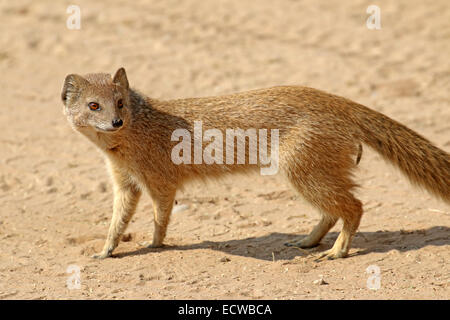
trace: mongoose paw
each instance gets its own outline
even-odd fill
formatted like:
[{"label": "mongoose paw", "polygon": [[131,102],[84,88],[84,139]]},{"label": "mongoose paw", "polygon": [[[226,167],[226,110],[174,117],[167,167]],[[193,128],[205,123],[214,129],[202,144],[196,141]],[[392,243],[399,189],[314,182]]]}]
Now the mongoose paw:
[{"label": "mongoose paw", "polygon": [[102,251],[101,253],[95,254],[91,256],[94,259],[104,259],[108,257],[111,257],[112,253],[112,250],[108,250],[110,251]]},{"label": "mongoose paw", "polygon": [[332,248],[326,251],[325,251],[318,256],[318,258],[316,258],[316,261],[320,261],[323,259],[333,260],[336,259],[343,258],[347,257],[347,252],[341,251],[343,250],[337,250]]},{"label": "mongoose paw", "polygon": [[163,247],[163,244],[161,243],[151,243],[149,244],[148,245],[147,243],[146,248],[159,248]]},{"label": "mongoose paw", "polygon": [[296,247],[300,248],[305,249],[316,247],[320,244],[318,242],[314,243],[309,240],[308,237],[307,237],[297,241],[284,243],[285,246],[290,247]]}]

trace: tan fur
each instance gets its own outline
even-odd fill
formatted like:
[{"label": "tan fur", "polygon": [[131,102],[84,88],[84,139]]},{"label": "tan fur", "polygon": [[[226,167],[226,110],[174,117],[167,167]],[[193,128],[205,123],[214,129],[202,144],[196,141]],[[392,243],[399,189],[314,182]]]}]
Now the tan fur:
[{"label": "tan fur", "polygon": [[[223,132],[228,128],[280,129],[279,162],[280,170],[303,197],[320,210],[322,219],[309,236],[291,244],[302,247],[314,247],[341,217],[343,221],[343,229],[333,247],[322,255],[331,258],[345,257],[348,253],[352,239],[358,228],[363,211],[361,202],[353,196],[352,190],[356,185],[352,179],[352,171],[361,157],[362,151],[361,143],[368,145],[399,168],[411,181],[450,203],[450,158],[448,153],[438,148],[415,132],[382,114],[349,100],[311,88],[291,86],[276,87],[223,96],[162,101],[148,98],[134,90],[129,88],[125,70],[121,67],[112,80],[108,74],[98,74],[84,76],[70,75],[66,77],[62,95],[68,120],[74,128],[85,135],[105,153],[114,183],[114,207],[113,216],[104,250],[94,257],[103,258],[111,255],[134,212],[143,188],[147,189],[153,200],[155,229],[152,246],[158,247],[163,244],[176,192],[189,180],[200,178],[217,177],[226,174],[257,169],[260,164],[185,164],[175,165],[171,160],[171,150],[178,142],[171,141],[171,134],[175,129],[184,128],[192,133],[194,120],[202,120],[204,129],[216,128]],[[109,131],[108,123],[115,117],[123,118],[124,126],[114,131]],[[99,102],[102,107],[101,112],[91,111],[86,105],[91,101]],[[123,99],[125,107],[120,110],[116,105],[119,98]]]}]

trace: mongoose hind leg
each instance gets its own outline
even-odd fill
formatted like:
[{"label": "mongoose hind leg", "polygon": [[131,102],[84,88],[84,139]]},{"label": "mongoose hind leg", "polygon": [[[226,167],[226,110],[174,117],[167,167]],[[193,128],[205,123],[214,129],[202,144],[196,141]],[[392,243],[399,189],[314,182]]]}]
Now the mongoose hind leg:
[{"label": "mongoose hind leg", "polygon": [[323,213],[322,219],[319,223],[308,236],[296,242],[290,243],[285,245],[291,246],[295,246],[303,248],[309,248],[318,245],[320,241],[336,223],[340,217],[344,222],[342,230],[332,248],[321,255],[320,258],[325,257],[329,259],[333,259],[346,257],[350,248],[352,239],[356,232],[359,226],[363,211],[361,202],[357,199],[348,191],[332,195],[320,200],[317,196],[312,203],[319,206],[319,208]]},{"label": "mongoose hind leg", "polygon": [[362,206],[359,200],[355,199],[355,205],[354,210],[351,215],[346,216],[342,230],[335,242],[332,248],[322,253],[319,257],[319,259],[324,258],[333,259],[346,257],[348,254],[353,236],[354,236],[359,226],[360,220],[362,216]]},{"label": "mongoose hind leg", "polygon": [[329,258],[341,258],[347,255],[350,247],[352,238],[358,228],[362,213],[362,203],[354,197],[351,191],[356,185],[351,178],[351,172],[355,165],[354,159],[355,147],[351,140],[342,139],[339,143],[330,143],[331,139],[316,137],[317,141],[311,140],[311,144],[305,145],[294,157],[284,160],[284,172],[294,187],[304,198],[321,212],[323,218],[308,236],[285,245],[307,248],[316,246],[340,218],[344,221],[344,226],[332,249],[323,254]]},{"label": "mongoose hind leg", "polygon": [[309,235],[302,239],[297,241],[285,243],[286,246],[292,246],[302,248],[312,248],[318,245],[321,240],[336,223],[338,219],[336,217],[324,214],[319,222],[311,232]]}]

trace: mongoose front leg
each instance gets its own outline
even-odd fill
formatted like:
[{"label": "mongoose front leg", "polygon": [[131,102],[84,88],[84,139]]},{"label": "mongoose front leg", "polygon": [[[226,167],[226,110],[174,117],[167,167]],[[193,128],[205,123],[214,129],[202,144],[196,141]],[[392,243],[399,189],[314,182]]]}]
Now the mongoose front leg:
[{"label": "mongoose front leg", "polygon": [[105,245],[101,252],[92,256],[93,258],[102,259],[109,257],[117,246],[130,220],[134,213],[142,191],[134,184],[129,181],[129,178],[122,176],[116,173],[113,173],[114,183],[114,197],[113,214]]},{"label": "mongoose front leg", "polygon": [[163,188],[166,190],[162,192],[151,192],[151,196],[153,201],[154,221],[154,231],[153,240],[152,244],[147,247],[152,248],[162,247],[166,232],[172,210],[176,191],[171,189]]}]

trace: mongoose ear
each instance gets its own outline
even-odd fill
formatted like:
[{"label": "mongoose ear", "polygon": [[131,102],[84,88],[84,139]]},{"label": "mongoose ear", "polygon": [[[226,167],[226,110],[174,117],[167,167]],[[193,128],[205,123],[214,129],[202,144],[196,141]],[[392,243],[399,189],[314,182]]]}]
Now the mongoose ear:
[{"label": "mongoose ear", "polygon": [[129,87],[129,85],[125,69],[123,67],[119,69],[118,69],[114,76],[113,80],[113,84],[114,83],[126,89],[130,88]]},{"label": "mongoose ear", "polygon": [[80,87],[85,87],[88,85],[88,81],[82,77],[78,75],[74,74],[70,74],[66,76],[61,94],[61,98],[64,103],[70,98],[78,92],[79,92]]}]

